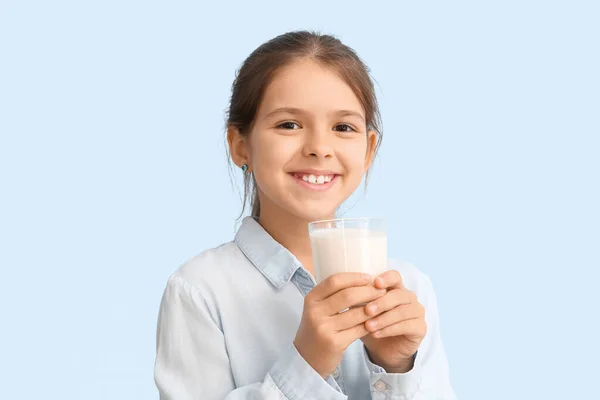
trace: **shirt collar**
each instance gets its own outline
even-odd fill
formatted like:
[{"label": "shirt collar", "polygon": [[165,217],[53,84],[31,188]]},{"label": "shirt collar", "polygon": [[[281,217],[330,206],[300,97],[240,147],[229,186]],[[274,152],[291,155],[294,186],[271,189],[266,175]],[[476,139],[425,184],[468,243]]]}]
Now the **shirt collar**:
[{"label": "shirt collar", "polygon": [[243,219],[242,223],[235,236],[234,241],[249,260],[275,287],[280,288],[289,283],[297,269],[301,267],[299,260],[288,250],[269,235],[254,217],[248,216]]}]

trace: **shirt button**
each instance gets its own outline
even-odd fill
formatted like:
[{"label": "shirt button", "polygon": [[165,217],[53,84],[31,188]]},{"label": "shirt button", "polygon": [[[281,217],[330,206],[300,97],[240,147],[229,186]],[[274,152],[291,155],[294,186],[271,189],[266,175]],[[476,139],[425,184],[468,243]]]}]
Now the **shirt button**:
[{"label": "shirt button", "polygon": [[332,376],[334,379],[338,379],[340,375],[340,371],[338,366],[334,371],[333,370]]},{"label": "shirt button", "polygon": [[375,384],[375,389],[380,392],[382,392],[386,390],[386,384],[382,380],[378,380]]}]

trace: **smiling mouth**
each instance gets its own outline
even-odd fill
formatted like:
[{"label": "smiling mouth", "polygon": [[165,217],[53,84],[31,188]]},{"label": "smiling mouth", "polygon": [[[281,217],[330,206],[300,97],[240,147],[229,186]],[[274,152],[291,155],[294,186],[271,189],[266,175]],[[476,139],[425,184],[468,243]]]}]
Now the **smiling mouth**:
[{"label": "smiling mouth", "polygon": [[331,182],[336,176],[336,174],[328,174],[320,175],[316,174],[298,173],[291,173],[295,178],[304,182],[315,185],[322,185]]},{"label": "smiling mouth", "polygon": [[326,191],[332,187],[336,183],[338,179],[341,175],[335,173],[330,171],[324,171],[320,173],[316,171],[312,173],[308,172],[294,172],[289,174],[295,181],[298,184],[302,187],[309,190],[319,192]]}]

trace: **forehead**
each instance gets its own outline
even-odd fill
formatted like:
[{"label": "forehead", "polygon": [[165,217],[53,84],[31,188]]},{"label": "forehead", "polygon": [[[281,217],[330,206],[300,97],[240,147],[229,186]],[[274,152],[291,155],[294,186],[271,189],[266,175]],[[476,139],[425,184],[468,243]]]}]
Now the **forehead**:
[{"label": "forehead", "polygon": [[364,116],[364,111],[359,100],[350,87],[334,71],[311,60],[306,59],[297,61],[277,71],[264,93],[258,114],[267,113],[271,110],[280,107],[296,107],[304,109],[313,114],[321,114],[340,109],[352,110]]}]

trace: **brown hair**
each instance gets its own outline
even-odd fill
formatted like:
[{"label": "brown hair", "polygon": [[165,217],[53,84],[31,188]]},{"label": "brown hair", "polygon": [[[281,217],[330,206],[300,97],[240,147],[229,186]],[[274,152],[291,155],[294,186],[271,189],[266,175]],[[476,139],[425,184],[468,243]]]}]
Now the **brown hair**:
[{"label": "brown hair", "polygon": [[[278,36],[264,43],[252,52],[240,67],[233,82],[229,108],[226,114],[226,128],[236,127],[241,135],[249,135],[264,92],[277,70],[301,58],[308,58],[335,71],[350,87],[365,110],[367,128],[377,132],[376,154],[382,138],[381,119],[373,82],[370,75],[370,70],[354,51],[332,35],[321,34],[313,31],[293,31]],[[244,172],[244,194],[242,216],[249,198],[252,209],[252,216],[259,217],[260,205],[255,179],[251,171]]]}]

